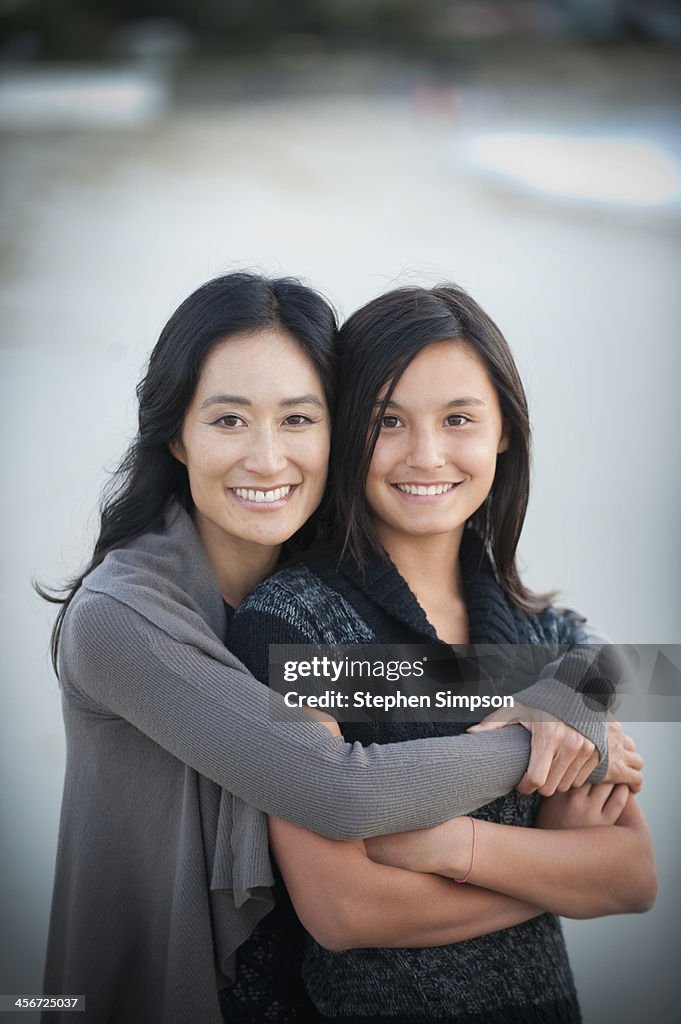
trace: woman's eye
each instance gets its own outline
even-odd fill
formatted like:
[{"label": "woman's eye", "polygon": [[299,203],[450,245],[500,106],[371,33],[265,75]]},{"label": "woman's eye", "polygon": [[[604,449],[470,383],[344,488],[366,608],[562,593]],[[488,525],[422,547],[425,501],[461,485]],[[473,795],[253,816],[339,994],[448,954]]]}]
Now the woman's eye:
[{"label": "woman's eye", "polygon": [[466,416],[458,414],[454,414],[446,418],[448,426],[458,427],[464,425],[470,421]]},{"label": "woman's eye", "polygon": [[384,415],[381,420],[381,427],[387,429],[391,429],[395,428],[399,426],[401,422],[397,416],[391,415]]},{"label": "woman's eye", "polygon": [[284,424],[288,426],[293,426],[295,427],[302,426],[308,423],[312,422],[309,417],[303,414],[292,414],[284,419]]},{"label": "woman's eye", "polygon": [[241,417],[234,414],[225,414],[215,421],[217,425],[223,426],[229,428],[240,427],[244,422]]}]

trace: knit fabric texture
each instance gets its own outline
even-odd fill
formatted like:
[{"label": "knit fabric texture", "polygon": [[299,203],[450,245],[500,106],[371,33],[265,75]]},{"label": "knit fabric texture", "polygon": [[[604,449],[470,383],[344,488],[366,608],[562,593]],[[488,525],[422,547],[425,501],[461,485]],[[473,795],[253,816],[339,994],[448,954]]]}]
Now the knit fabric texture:
[{"label": "knit fabric texture", "polygon": [[[429,1020],[473,1024],[530,1021],[572,1024],[580,1019],[574,984],[558,918],[545,914],[520,925],[460,943],[424,949],[358,949],[330,953],[307,935],[302,963],[298,964],[309,996],[323,1021],[399,1024]],[[328,562],[320,561],[278,573],[250,595],[237,611],[230,637],[231,647],[259,678],[268,678],[267,651],[269,643],[439,643],[437,636],[406,582],[388,560],[377,558],[364,574],[346,564],[340,573]],[[550,608],[537,615],[527,615],[508,603],[475,536],[467,530],[462,556],[471,643],[580,644],[595,638],[577,615]],[[297,926],[282,894],[281,905],[275,910],[267,937],[261,937],[262,924],[239,953],[237,968],[264,947],[288,949],[286,963],[265,957],[269,974],[260,977],[261,990],[280,1008],[280,1015],[270,1006],[273,1021],[304,1020],[302,1007],[277,998],[281,969],[289,977],[295,970],[300,940],[294,936]],[[367,745],[460,734],[465,726],[453,723],[341,722],[345,738]],[[517,826],[531,826],[539,799],[511,791],[474,811],[476,817]],[[570,675],[582,656],[578,650],[569,656],[563,675]]]},{"label": "knit fabric texture", "polygon": [[[508,791],[524,773],[529,751],[528,733],[516,726],[489,736],[435,739],[366,749],[334,737],[304,714],[271,714],[270,694],[225,646],[226,611],[192,521],[184,508],[170,507],[164,524],[109,554],[85,580],[66,614],[62,638],[60,675],[67,744],[67,760],[44,988],[46,994],[86,993],[84,1024],[218,1024],[222,1019],[217,992],[234,976],[234,954],[273,905],[265,813],[273,813],[333,838],[350,839],[430,825],[472,809]],[[72,1017],[58,1011],[45,1016],[49,1024]]]}]

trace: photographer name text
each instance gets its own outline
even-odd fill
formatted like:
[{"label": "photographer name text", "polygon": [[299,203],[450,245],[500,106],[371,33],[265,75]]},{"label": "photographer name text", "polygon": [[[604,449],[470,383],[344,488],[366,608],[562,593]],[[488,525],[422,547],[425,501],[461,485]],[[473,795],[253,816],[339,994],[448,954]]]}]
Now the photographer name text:
[{"label": "photographer name text", "polygon": [[317,694],[303,694],[296,691],[289,691],[284,694],[285,703],[290,708],[318,708],[324,710],[355,708],[390,710],[405,708],[458,708],[473,711],[484,709],[513,708],[516,702],[512,696],[465,694],[449,691],[438,691],[433,694],[406,694],[398,690],[393,693],[373,693],[367,690],[359,691],[349,694],[339,690],[327,690]]}]

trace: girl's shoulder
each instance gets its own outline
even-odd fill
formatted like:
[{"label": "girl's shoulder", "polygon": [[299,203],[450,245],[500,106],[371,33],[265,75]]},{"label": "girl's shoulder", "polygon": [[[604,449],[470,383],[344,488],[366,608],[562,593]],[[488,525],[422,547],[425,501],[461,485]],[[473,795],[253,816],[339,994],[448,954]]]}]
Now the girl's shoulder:
[{"label": "girl's shoulder", "polygon": [[590,624],[583,615],[573,609],[565,608],[550,605],[541,611],[529,614],[516,608],[513,609],[514,616],[522,618],[523,630],[527,632],[529,642],[542,644],[581,644],[606,642],[605,637]]},{"label": "girl's shoulder", "polygon": [[533,635],[531,642],[537,643],[574,645],[597,644],[602,645],[611,643],[608,637],[596,627],[581,613],[573,609],[550,605],[539,613],[524,616]]},{"label": "girl's shoulder", "polygon": [[283,611],[292,603],[301,608],[308,608],[311,612],[334,597],[334,590],[314,571],[313,567],[305,563],[300,563],[274,573],[265,580],[246,596],[236,610],[236,616],[248,611],[254,611],[272,613]]},{"label": "girl's shoulder", "polygon": [[273,574],[250,593],[236,610],[230,635],[245,628],[255,628],[261,633],[266,632],[296,636],[289,642],[310,643],[372,642],[374,635],[352,606],[334,586],[334,573],[320,563],[298,563]]}]

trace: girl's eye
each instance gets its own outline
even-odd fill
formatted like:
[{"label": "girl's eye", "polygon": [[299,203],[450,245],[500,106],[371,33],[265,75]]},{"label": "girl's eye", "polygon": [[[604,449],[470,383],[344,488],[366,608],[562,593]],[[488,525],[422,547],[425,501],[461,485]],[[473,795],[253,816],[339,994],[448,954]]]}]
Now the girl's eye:
[{"label": "girl's eye", "polygon": [[392,429],[398,427],[401,423],[398,417],[393,415],[384,415],[381,420],[381,429]]},{"label": "girl's eye", "polygon": [[466,416],[459,414],[454,414],[446,418],[448,426],[458,427],[464,425],[470,421]]},{"label": "girl's eye", "polygon": [[311,422],[310,418],[303,414],[292,414],[284,419],[284,424],[288,426],[292,426],[296,427],[305,425]]},{"label": "girl's eye", "polygon": [[244,424],[243,419],[235,414],[226,414],[215,421],[216,425],[232,428],[238,427]]}]

